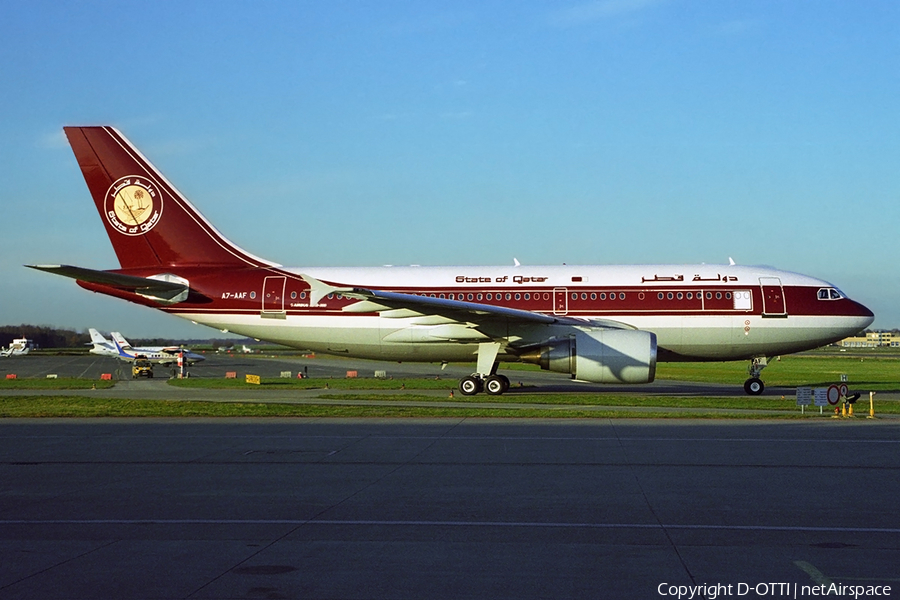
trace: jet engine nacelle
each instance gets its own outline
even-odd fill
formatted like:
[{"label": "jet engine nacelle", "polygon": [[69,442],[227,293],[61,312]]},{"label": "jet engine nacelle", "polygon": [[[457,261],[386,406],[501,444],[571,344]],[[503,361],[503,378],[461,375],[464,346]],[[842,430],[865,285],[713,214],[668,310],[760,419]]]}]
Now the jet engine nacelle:
[{"label": "jet engine nacelle", "polygon": [[542,369],[571,374],[577,380],[599,383],[620,383],[637,384],[653,382],[655,376],[657,353],[657,343],[655,334],[638,330],[598,329],[585,331],[579,330],[567,337],[555,340],[536,351],[520,356],[523,361],[539,364]]}]

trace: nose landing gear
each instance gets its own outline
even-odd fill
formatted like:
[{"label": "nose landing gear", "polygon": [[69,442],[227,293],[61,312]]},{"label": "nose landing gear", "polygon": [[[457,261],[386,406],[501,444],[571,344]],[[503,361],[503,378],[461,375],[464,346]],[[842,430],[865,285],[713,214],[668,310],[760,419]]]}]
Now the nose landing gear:
[{"label": "nose landing gear", "polygon": [[759,378],[761,372],[767,365],[767,357],[757,357],[752,360],[748,369],[750,377],[744,384],[744,390],[749,395],[761,395],[765,388],[764,382]]},{"label": "nose landing gear", "polygon": [[744,388],[745,392],[749,395],[759,395],[764,391],[765,386],[762,380],[758,378],[751,378],[744,382]]}]

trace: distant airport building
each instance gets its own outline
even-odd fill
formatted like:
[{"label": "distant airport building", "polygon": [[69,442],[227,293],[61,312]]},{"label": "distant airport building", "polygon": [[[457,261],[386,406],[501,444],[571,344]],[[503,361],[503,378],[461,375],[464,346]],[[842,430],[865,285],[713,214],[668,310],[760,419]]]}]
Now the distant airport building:
[{"label": "distant airport building", "polygon": [[900,337],[895,338],[893,332],[867,332],[865,336],[859,336],[846,338],[840,341],[839,346],[847,348],[867,348],[890,347],[900,347]]}]

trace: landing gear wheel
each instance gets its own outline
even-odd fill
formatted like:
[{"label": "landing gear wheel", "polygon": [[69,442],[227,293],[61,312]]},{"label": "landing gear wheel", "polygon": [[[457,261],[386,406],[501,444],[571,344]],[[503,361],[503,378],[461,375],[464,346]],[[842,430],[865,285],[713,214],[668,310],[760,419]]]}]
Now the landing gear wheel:
[{"label": "landing gear wheel", "polygon": [[744,384],[744,388],[745,392],[749,395],[760,395],[764,391],[765,387],[764,383],[758,378],[749,378]]},{"label": "landing gear wheel", "polygon": [[461,379],[459,383],[459,389],[462,394],[468,396],[475,395],[482,390],[482,382],[479,378],[470,375]]},{"label": "landing gear wheel", "polygon": [[508,381],[505,377],[498,375],[490,375],[484,382],[484,389],[488,395],[502,395],[509,387]]}]

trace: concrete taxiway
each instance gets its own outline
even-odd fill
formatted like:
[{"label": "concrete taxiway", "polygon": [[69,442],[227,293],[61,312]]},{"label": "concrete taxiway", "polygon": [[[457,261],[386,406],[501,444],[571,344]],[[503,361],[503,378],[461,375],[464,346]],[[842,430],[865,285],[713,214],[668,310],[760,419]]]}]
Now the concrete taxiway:
[{"label": "concrete taxiway", "polygon": [[[472,365],[442,365],[431,363],[396,363],[320,356],[315,358],[280,356],[208,354],[206,360],[190,367],[190,376],[205,378],[223,378],[226,372],[234,372],[240,380],[247,374],[255,374],[264,377],[279,377],[283,372],[295,378],[299,372],[314,378],[345,378],[348,371],[355,371],[359,377],[373,377],[377,370],[392,378],[426,378],[446,381],[446,391],[435,391],[431,393],[440,395],[455,389],[460,378],[471,373]],[[679,396],[731,396],[744,397],[742,373],[737,374],[734,384],[713,384],[659,380],[647,385],[606,385],[575,382],[566,374],[535,370],[501,370],[511,381],[512,387],[508,393],[515,394],[522,386],[530,388],[522,391],[533,392],[535,387],[544,392],[604,393]],[[41,378],[51,375],[97,379],[106,372],[119,381],[131,381],[130,365],[117,359],[92,355],[58,356],[33,355],[14,360],[0,361],[0,377],[13,372],[19,377]],[[794,389],[774,387],[766,388],[764,395],[772,396],[793,395]],[[155,370],[157,380],[171,376],[172,369],[158,366]],[[142,389],[142,385],[117,387],[121,391]],[[415,393],[428,393],[418,389]]]},{"label": "concrete taxiway", "polygon": [[900,426],[890,423],[824,421],[793,423],[619,421],[215,419],[205,420],[0,420],[0,598],[392,598],[656,598],[671,585],[845,584],[899,587],[900,525],[896,504],[900,489]]}]

